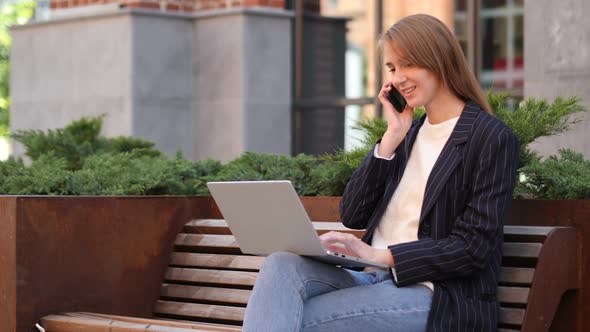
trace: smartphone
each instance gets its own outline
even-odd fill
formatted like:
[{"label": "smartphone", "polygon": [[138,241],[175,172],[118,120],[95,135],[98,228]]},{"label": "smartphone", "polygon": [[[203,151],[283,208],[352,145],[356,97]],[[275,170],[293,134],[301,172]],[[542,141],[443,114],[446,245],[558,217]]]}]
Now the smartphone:
[{"label": "smartphone", "polygon": [[397,89],[393,86],[392,87],[387,96],[388,99],[392,104],[397,112],[402,113],[406,107],[407,103],[405,99]]}]

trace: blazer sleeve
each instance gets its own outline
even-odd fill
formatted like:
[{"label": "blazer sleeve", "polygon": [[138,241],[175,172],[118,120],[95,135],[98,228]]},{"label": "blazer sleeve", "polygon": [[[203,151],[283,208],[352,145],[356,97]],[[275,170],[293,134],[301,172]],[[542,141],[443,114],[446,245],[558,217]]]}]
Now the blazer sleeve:
[{"label": "blazer sleeve", "polygon": [[404,286],[426,281],[433,281],[468,276],[484,269],[490,256],[501,244],[501,237],[497,234],[502,231],[504,221],[511,202],[515,182],[519,148],[517,139],[510,129],[504,129],[484,147],[474,170],[474,176],[471,196],[468,200],[465,211],[456,220],[449,236],[442,239],[423,238],[416,241],[390,246],[389,248],[394,258],[398,286]]},{"label": "blazer sleeve", "polygon": [[368,222],[384,194],[387,180],[398,158],[397,153],[394,155],[393,159],[389,160],[375,157],[375,146],[364,159],[359,167],[355,170],[345,188],[340,204],[339,211],[342,222],[347,228],[362,229],[367,227]]}]

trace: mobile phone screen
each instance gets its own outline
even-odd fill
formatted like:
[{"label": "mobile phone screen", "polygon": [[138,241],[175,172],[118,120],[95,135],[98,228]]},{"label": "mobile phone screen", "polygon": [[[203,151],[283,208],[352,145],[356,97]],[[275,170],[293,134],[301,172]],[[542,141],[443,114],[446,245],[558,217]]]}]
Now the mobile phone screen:
[{"label": "mobile phone screen", "polygon": [[397,112],[402,113],[405,108],[407,104],[406,100],[396,88],[392,86],[392,88],[388,94],[387,96],[389,101],[390,101],[396,110]]}]

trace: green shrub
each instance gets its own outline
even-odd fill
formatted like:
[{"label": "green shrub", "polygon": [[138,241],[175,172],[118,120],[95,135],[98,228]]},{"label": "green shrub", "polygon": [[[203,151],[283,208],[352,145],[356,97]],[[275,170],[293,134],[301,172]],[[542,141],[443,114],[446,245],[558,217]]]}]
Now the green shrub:
[{"label": "green shrub", "polygon": [[203,186],[207,184],[203,182],[203,179],[217,175],[223,168],[222,162],[211,159],[200,160],[195,162],[190,161],[177,157],[177,158],[169,161],[169,166],[171,170],[170,178],[168,180],[170,189],[168,194],[185,195],[203,195]]},{"label": "green shrub", "polygon": [[70,124],[63,129],[49,130],[46,132],[39,130],[19,130],[11,135],[13,139],[22,143],[26,149],[26,155],[30,157],[34,162],[47,153],[53,153],[56,157],[65,159],[68,169],[80,169],[85,158],[90,155],[96,153],[96,144],[102,123],[102,118],[97,118],[91,119],[83,118]]},{"label": "green shrub", "polygon": [[67,195],[71,193],[67,191],[69,181],[72,173],[67,167],[67,161],[50,153],[41,156],[28,167],[19,167],[17,162],[8,167],[14,167],[13,170],[17,174],[12,174],[5,179],[5,193],[16,195]]},{"label": "green shrub", "polygon": [[67,169],[74,170],[78,170],[82,168],[86,159],[90,156],[97,154],[127,152],[137,151],[136,155],[159,156],[162,154],[154,148],[154,143],[132,137],[103,138],[99,136],[102,127],[103,117],[87,118],[85,117],[71,123],[64,128],[54,130],[50,129],[45,132],[40,130],[19,130],[12,134],[11,137],[25,146],[27,155],[34,161],[46,154],[50,153],[59,158],[63,158],[67,164]]},{"label": "green shrub", "polygon": [[341,196],[346,185],[352,174],[370,150],[370,148],[359,148],[351,151],[340,150],[333,154],[326,154],[318,159],[322,162],[311,171],[311,188],[310,192],[318,196]]},{"label": "green shrub", "polygon": [[381,139],[387,129],[387,123],[385,119],[379,118],[371,118],[373,119],[368,119],[357,122],[352,128],[355,130],[361,131],[362,135],[360,142],[365,149],[369,149],[374,146],[379,139]]},{"label": "green shrub", "polygon": [[[42,131],[36,130],[25,130],[16,132],[13,137],[25,145],[27,154],[33,161],[27,168],[22,161],[13,158],[0,163],[0,194],[79,195],[208,195],[207,181],[277,180],[290,180],[299,195],[312,196],[340,196],[352,174],[388,127],[384,119],[375,119],[359,122],[355,128],[362,132],[362,146],[352,151],[341,150],[317,157],[304,155],[290,156],[248,152],[224,165],[220,161],[210,160],[192,161],[184,159],[179,153],[175,158],[169,158],[156,149],[153,143],[138,138],[128,137],[107,138],[100,136],[103,118],[81,118],[62,129]],[[577,98],[563,99],[559,98],[550,104],[543,100],[530,99],[522,103],[513,112],[508,108],[507,96],[489,94],[488,98],[498,117],[513,129],[521,144],[520,177],[527,180],[519,182],[515,193],[516,197],[539,198],[589,198],[590,164],[581,155],[571,151],[560,151],[560,157],[550,157],[543,161],[526,146],[538,137],[562,133],[577,121],[569,116],[584,110]],[[415,111],[415,119],[423,115],[423,108]]]},{"label": "green shrub", "polygon": [[86,161],[83,168],[75,172],[72,176],[69,186],[69,191],[78,195],[144,195],[150,192],[158,192],[161,188],[162,177],[165,175],[165,167],[162,160],[158,158],[152,158],[132,153],[119,153],[117,154],[100,154],[89,156]]},{"label": "green shrub", "polygon": [[523,198],[566,199],[590,199],[590,161],[584,159],[583,154],[567,149],[563,149],[559,151],[559,156],[551,156],[542,161],[535,160],[520,170],[522,180],[519,183],[515,191],[515,196]]},{"label": "green shrub", "polygon": [[579,122],[571,115],[585,111],[585,109],[580,103],[580,99],[575,97],[566,99],[558,97],[551,103],[544,99],[536,99],[530,98],[520,103],[515,110],[511,110],[507,102],[508,95],[504,94],[496,94],[488,93],[488,100],[497,117],[512,129],[519,141],[520,147],[520,156],[519,167],[522,167],[540,159],[536,153],[528,148],[528,145],[539,137],[555,135],[566,131],[570,129],[572,125]]},{"label": "green shrub", "polygon": [[134,137],[130,137],[118,136],[120,137],[108,138],[100,137],[97,142],[97,153],[119,153],[132,152],[137,155],[153,157],[162,156],[161,152],[155,148],[155,143]]},{"label": "green shrub", "polygon": [[180,158],[171,159],[160,156],[155,157],[144,155],[142,151],[135,151],[113,154],[103,154],[90,156],[81,170],[73,172],[69,183],[68,192],[77,195],[194,195],[198,193],[198,186],[202,177],[214,174],[221,170],[221,162],[209,160],[194,162]]},{"label": "green shrub", "polygon": [[8,183],[11,178],[21,176],[25,170],[25,166],[22,160],[11,157],[5,161],[0,161],[0,194],[5,193],[10,193],[8,186]]},{"label": "green shrub", "polygon": [[[361,131],[363,136],[360,141],[362,145],[367,151],[373,147],[379,139],[381,139],[387,129],[387,123],[385,119],[381,118],[373,118],[359,121],[351,128]],[[420,119],[425,113],[425,109],[423,107],[419,107],[414,109],[413,119],[416,120]],[[358,161],[360,165],[362,159]]]},{"label": "green shrub", "polygon": [[[519,104],[515,110],[511,110],[508,100],[508,95],[488,93],[488,100],[497,117],[511,128],[519,140],[520,148],[519,174],[526,174],[528,181],[528,186],[518,185],[514,195],[518,197],[541,198],[576,198],[588,197],[585,191],[590,184],[589,179],[579,170],[585,164],[581,160],[582,156],[571,151],[562,152],[561,159],[553,156],[542,162],[540,156],[528,148],[529,144],[540,137],[554,135],[564,132],[570,129],[572,125],[579,122],[571,115],[585,111],[578,98],[556,98],[553,103],[537,99],[528,99]],[[362,131],[364,137],[361,141],[363,148],[357,151],[349,152],[341,151],[334,155],[327,158],[329,162],[315,172],[321,174],[313,181],[323,184],[323,190],[320,194],[326,193],[340,195],[343,191],[344,185],[366,154],[383,135],[387,127],[386,120],[379,118],[358,122],[354,128]],[[566,173],[568,169],[586,182],[571,176],[557,176],[562,172]],[[421,117],[424,113],[424,109],[416,109],[414,119]],[[343,167],[340,163],[345,157],[349,162],[348,167]]]},{"label": "green shrub", "polygon": [[222,165],[219,161],[205,160],[195,162],[184,159],[181,155],[170,159],[154,148],[154,143],[132,137],[123,137],[107,138],[99,136],[102,125],[103,117],[80,119],[61,129],[43,131],[37,130],[20,130],[11,136],[25,145],[26,153],[32,160],[31,167],[25,167],[22,162],[11,159],[0,164],[0,175],[4,175],[0,183],[0,193],[16,194],[79,195],[189,195],[198,193],[202,177],[214,175],[222,169]]},{"label": "green shrub", "polygon": [[316,157],[301,154],[294,157],[281,155],[247,152],[238,158],[231,161],[218,173],[212,176],[207,176],[203,178],[200,184],[198,194],[209,194],[208,189],[206,187],[206,181],[243,181],[266,180],[290,180],[293,184],[299,195],[314,195],[312,183],[310,174],[312,169],[317,166],[319,161]]},{"label": "green shrub", "polygon": [[[546,100],[530,98],[520,103],[516,109],[512,110],[508,102],[508,94],[494,94],[490,92],[487,96],[489,102],[497,117],[512,129],[519,141],[520,147],[520,155],[519,168],[541,158],[534,151],[529,150],[528,145],[538,138],[562,133],[570,129],[578,120],[571,116],[586,110],[581,104],[579,98],[556,98],[552,104]],[[386,121],[379,118],[359,122],[355,127],[363,132],[362,144],[367,148],[373,146],[377,140],[381,138],[387,129]],[[413,119],[419,119],[424,113],[424,108],[416,108]]]}]

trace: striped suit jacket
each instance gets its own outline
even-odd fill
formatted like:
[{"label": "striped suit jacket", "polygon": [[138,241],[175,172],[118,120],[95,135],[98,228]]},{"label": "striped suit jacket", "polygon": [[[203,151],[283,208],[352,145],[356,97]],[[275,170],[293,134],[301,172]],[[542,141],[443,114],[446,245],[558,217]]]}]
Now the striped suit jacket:
[{"label": "striped suit jacket", "polygon": [[[435,286],[427,326],[427,331],[497,331],[498,307],[496,296],[502,253],[503,228],[514,190],[519,149],[517,139],[508,126],[484,111],[473,102],[468,101],[427,180],[424,198],[420,215],[417,241],[390,246],[394,261],[397,277],[396,286],[401,287],[425,281],[432,281]],[[362,241],[370,244],[374,232],[402,176],[418,132],[426,117],[413,123],[404,140],[398,147],[391,161],[375,158],[372,151],[353,174],[347,185],[341,201],[340,212],[343,224],[349,228],[367,229]]]}]

